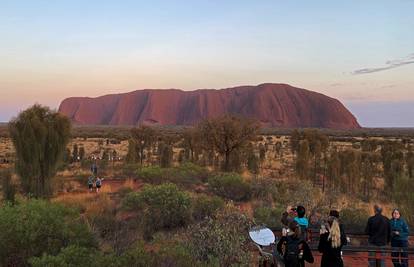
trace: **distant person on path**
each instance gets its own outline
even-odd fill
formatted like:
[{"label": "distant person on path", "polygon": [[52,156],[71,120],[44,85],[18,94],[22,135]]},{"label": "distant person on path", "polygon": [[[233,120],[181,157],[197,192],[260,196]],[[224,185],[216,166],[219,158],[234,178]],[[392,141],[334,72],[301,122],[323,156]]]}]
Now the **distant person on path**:
[{"label": "distant person on path", "polygon": [[[369,238],[369,245],[377,247],[381,250],[388,244],[390,240],[391,232],[390,224],[388,218],[382,215],[382,209],[380,205],[374,205],[374,209],[375,215],[369,218],[367,224],[365,231]],[[375,256],[378,251],[369,251],[369,266],[374,267],[385,267],[385,259],[375,259]],[[381,257],[385,256],[385,252],[381,252]]]},{"label": "distant person on path", "polygon": [[96,186],[96,192],[99,193],[99,191],[102,185],[103,178],[101,178],[97,177],[96,180],[95,184]]},{"label": "distant person on path", "polygon": [[291,221],[288,226],[290,231],[284,233],[284,234],[277,244],[277,250],[283,257],[284,262],[286,267],[305,267],[305,262],[313,263],[314,259],[311,251],[308,244],[301,237],[301,229],[299,225],[296,221]]},{"label": "distant person on path", "polygon": [[91,166],[91,171],[94,176],[97,176],[98,169],[96,163],[94,162]]},{"label": "distant person on path", "polygon": [[92,192],[94,183],[94,177],[92,176],[91,175],[88,179],[88,187],[90,192]]},{"label": "distant person on path", "polygon": [[322,254],[321,267],[344,267],[343,263],[341,250],[343,245],[343,240],[345,240],[341,234],[341,231],[339,221],[336,217],[330,216],[328,219],[328,223],[321,225],[320,234],[320,238],[318,247],[318,251]]},{"label": "distant person on path", "polygon": [[392,217],[390,221],[391,231],[391,245],[393,248],[392,257],[393,257],[392,261],[395,267],[409,267],[408,260],[408,255],[407,251],[408,245],[408,239],[409,231],[408,226],[404,219],[402,218],[400,213],[398,209],[394,209],[392,213]]},{"label": "distant person on path", "polygon": [[291,221],[296,221],[301,229],[301,236],[305,241],[307,237],[307,230],[309,226],[309,222],[307,218],[305,217],[306,211],[305,207],[304,207],[300,205],[295,208],[293,208],[290,206],[288,206],[286,211],[282,214],[282,218],[281,221],[283,225],[288,226]]}]

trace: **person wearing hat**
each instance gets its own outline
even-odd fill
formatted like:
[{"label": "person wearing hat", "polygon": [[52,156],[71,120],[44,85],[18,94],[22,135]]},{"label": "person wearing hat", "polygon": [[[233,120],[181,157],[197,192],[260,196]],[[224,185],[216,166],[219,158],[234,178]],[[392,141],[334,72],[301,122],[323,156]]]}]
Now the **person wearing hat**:
[{"label": "person wearing hat", "polygon": [[408,267],[408,255],[407,251],[408,245],[408,239],[409,231],[408,226],[404,219],[402,218],[400,213],[398,209],[394,209],[392,213],[392,218],[390,219],[391,231],[391,245],[393,248],[392,257],[392,261],[395,267]]},{"label": "person wearing hat", "polygon": [[[391,230],[390,223],[388,218],[382,215],[382,209],[380,205],[376,204],[374,208],[375,215],[369,218],[366,227],[365,232],[369,237],[368,241],[370,246],[374,246],[382,250],[390,241],[391,234]],[[369,254],[369,260],[368,258],[369,266],[373,267],[378,266],[385,267],[385,261],[383,258],[377,259],[374,257],[377,251],[370,251]],[[381,252],[381,257],[385,256],[385,252]]]}]

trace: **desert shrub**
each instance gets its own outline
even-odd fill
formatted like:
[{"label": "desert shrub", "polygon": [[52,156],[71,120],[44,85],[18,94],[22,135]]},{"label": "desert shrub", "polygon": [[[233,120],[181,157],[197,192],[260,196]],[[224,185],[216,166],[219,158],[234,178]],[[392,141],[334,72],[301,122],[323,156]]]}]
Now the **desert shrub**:
[{"label": "desert shrub", "polygon": [[137,243],[139,244],[122,255],[120,257],[121,266],[131,266],[144,267],[148,266],[171,267],[182,267],[207,266],[196,260],[193,255],[192,251],[186,246],[177,242],[159,243],[158,242],[153,245],[160,248],[160,249],[156,251],[146,251],[144,247],[143,243]]},{"label": "desert shrub", "polygon": [[121,186],[117,192],[121,198],[123,198],[128,194],[134,191],[131,187],[126,186],[122,186],[122,188]]},{"label": "desert shrub", "polygon": [[278,185],[276,181],[272,179],[264,178],[253,178],[251,182],[251,197],[255,199],[266,201],[270,202],[271,201],[276,197],[278,196]]},{"label": "desert shrub", "polygon": [[154,255],[153,260],[153,266],[168,267],[187,267],[202,266],[193,256],[193,252],[185,246],[180,244],[172,244],[167,246],[162,246],[160,250]]},{"label": "desert shrub", "polygon": [[125,209],[139,211],[140,217],[143,221],[143,225],[147,236],[160,229],[169,229],[185,225],[189,222],[191,214],[191,203],[190,196],[185,192],[178,189],[176,185],[169,183],[155,186],[149,185],[145,186],[141,192],[133,192],[127,195],[124,199],[122,205]]},{"label": "desert shrub", "polygon": [[208,171],[204,168],[191,163],[185,163],[177,167],[163,168],[156,166],[146,167],[138,170],[135,174],[145,182],[153,184],[160,184],[166,182],[170,182],[186,188],[193,186],[207,180],[208,175]]},{"label": "desert shrub", "polygon": [[254,209],[254,215],[253,213],[254,219],[256,224],[260,225],[264,225],[271,228],[276,228],[281,226],[281,220],[282,214],[284,211],[283,207],[280,206],[276,207],[269,207],[261,206],[263,207],[258,207]]},{"label": "desert shrub", "polygon": [[137,170],[138,170],[142,167],[138,164],[129,163],[124,163],[122,167],[121,174],[123,177],[130,178],[136,178],[137,176]]},{"label": "desert shrub", "polygon": [[122,266],[121,258],[115,256],[111,254],[105,255],[101,252],[94,249],[76,246],[71,246],[64,248],[56,255],[51,255],[45,254],[40,257],[35,257],[30,259],[30,263],[32,267],[78,267],[88,266],[93,267],[115,267]]},{"label": "desert shrub", "polygon": [[160,184],[167,181],[166,177],[165,179],[166,171],[167,169],[162,168],[159,166],[150,166],[148,167],[141,168],[136,171],[136,176],[141,179],[145,182],[153,184]]},{"label": "desert shrub", "polygon": [[120,266],[128,266],[141,267],[154,266],[153,264],[152,266],[153,260],[153,255],[152,255],[145,250],[144,244],[143,242],[139,242],[136,244],[126,252],[124,254],[120,256],[120,262],[123,264]]},{"label": "desert shrub", "polygon": [[44,253],[54,255],[58,253],[61,248],[72,244],[86,247],[90,247],[95,245],[93,237],[86,225],[81,222],[79,216],[71,209],[69,209],[60,204],[37,200],[32,200],[17,205],[11,206],[7,205],[0,208],[0,265],[5,266],[24,266],[29,258],[42,255]]},{"label": "desert shrub", "polygon": [[108,195],[104,194],[99,194],[99,195],[88,200],[87,207],[84,215],[87,220],[89,225],[93,232],[97,234],[97,236],[104,239],[108,237],[116,228],[117,223],[116,216],[116,212],[115,205]]},{"label": "desert shrub", "polygon": [[233,173],[228,173],[224,174],[218,175],[212,177],[208,180],[209,186],[212,192],[222,197],[237,201],[241,201],[248,200],[251,195],[251,186],[249,182],[244,181],[240,175]]},{"label": "desert shrub", "polygon": [[217,260],[220,266],[249,266],[251,260],[251,256],[249,246],[250,242],[247,233],[250,228],[251,223],[247,216],[241,213],[237,210],[233,208],[228,207],[219,212],[215,218],[210,218],[190,227],[188,233],[188,245],[193,253],[194,257],[199,261],[204,262],[209,265],[217,264]]},{"label": "desert shrub", "polygon": [[213,214],[224,206],[224,202],[221,198],[216,196],[210,197],[209,197],[205,195],[201,195],[201,196],[194,198],[192,202],[192,217],[197,221],[204,219],[207,217],[211,217]]},{"label": "desert shrub", "polygon": [[[309,211],[315,208],[320,202],[321,197],[322,199],[322,194],[318,188],[314,187],[311,181],[302,181],[298,183],[289,184],[287,193],[285,196],[286,200],[285,204],[289,203],[294,206],[299,205],[303,205]],[[281,192],[281,190],[278,191]]]},{"label": "desert shrub", "polygon": [[369,215],[366,210],[360,208],[348,207],[350,208],[345,208],[341,210],[341,220],[344,225],[346,230],[350,232],[363,233],[365,229],[366,225]]}]

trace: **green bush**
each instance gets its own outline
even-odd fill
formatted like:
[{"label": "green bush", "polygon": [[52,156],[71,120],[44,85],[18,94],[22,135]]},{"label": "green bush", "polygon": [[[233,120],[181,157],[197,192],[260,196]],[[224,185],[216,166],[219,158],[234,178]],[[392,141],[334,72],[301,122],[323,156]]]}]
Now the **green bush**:
[{"label": "green bush", "polygon": [[137,170],[138,170],[142,167],[138,164],[130,163],[126,163],[122,165],[121,174],[124,178],[137,178]]},{"label": "green bush", "polygon": [[123,264],[119,266],[129,266],[140,267],[155,266],[151,263],[153,263],[153,255],[152,255],[145,250],[144,243],[140,242],[134,246],[120,256],[120,257],[119,261]]},{"label": "green bush", "polygon": [[136,171],[136,176],[141,179],[145,182],[153,184],[160,184],[168,181],[165,177],[166,174],[168,169],[159,167],[160,166],[151,166],[147,167],[141,168]]},{"label": "green bush", "polygon": [[152,166],[139,169],[136,172],[136,176],[141,179],[145,182],[153,184],[159,184],[167,182],[170,182],[186,188],[190,187],[196,184],[199,184],[206,181],[208,176],[208,172],[206,169],[191,163],[185,163],[177,167],[162,168],[158,166]]},{"label": "green bush", "polygon": [[3,200],[8,201],[11,203],[15,203],[16,185],[13,183],[12,178],[12,174],[10,170],[3,170],[1,171],[0,172],[0,178],[2,181],[2,188]]},{"label": "green bush", "polygon": [[185,192],[178,189],[176,185],[169,183],[155,186],[149,185],[145,186],[142,191],[130,193],[125,197],[122,204],[125,209],[138,211],[141,216],[140,217],[143,221],[145,231],[147,235],[161,229],[169,229],[185,225],[189,222],[191,214],[191,203],[190,196]]},{"label": "green bush", "polygon": [[117,257],[113,255],[105,255],[101,252],[94,249],[76,246],[68,246],[70,247],[63,248],[57,256],[45,254],[40,257],[35,257],[30,259],[30,263],[32,267],[78,267],[88,266],[93,267],[114,267],[123,266],[121,258]]},{"label": "green bush", "polygon": [[177,244],[174,244],[166,246],[162,246],[160,250],[154,255],[153,260],[153,266],[187,267],[202,266],[192,255],[192,251],[183,245]]},{"label": "green bush", "polygon": [[366,210],[358,208],[354,208],[350,207],[352,208],[346,208],[341,210],[341,221],[344,225],[346,230],[350,232],[362,233],[364,232],[369,215],[366,211]]},{"label": "green bush", "polygon": [[278,196],[279,196],[279,192],[278,188],[279,188],[277,181],[273,180],[274,179],[262,178],[253,178],[251,182],[251,197],[255,199],[271,202],[273,200]]},{"label": "green bush", "polygon": [[281,220],[282,214],[285,210],[281,207],[272,208],[270,207],[258,207],[254,209],[254,217],[256,224],[261,225],[265,225],[265,226],[273,228],[281,226]]},{"label": "green bush", "polygon": [[214,219],[212,218],[203,221],[190,227],[188,233],[188,245],[194,256],[198,261],[206,263],[209,266],[213,265],[226,266],[250,266],[251,260],[251,243],[248,237],[248,230],[250,229],[251,223],[248,217],[233,208],[227,208],[224,210],[220,211]]},{"label": "green bush", "polygon": [[210,197],[209,197],[205,195],[201,195],[201,196],[194,198],[192,202],[192,215],[194,220],[198,221],[206,218],[207,217],[211,217],[213,214],[224,206],[224,202],[221,198],[216,196]]},{"label": "green bush", "polygon": [[149,252],[145,250],[143,243],[139,243],[139,244],[122,255],[120,257],[121,266],[129,266],[144,267],[148,266],[181,267],[185,267],[204,266],[194,258],[191,251],[185,246],[181,244],[174,242],[167,242],[166,244],[157,242],[153,245],[160,248],[158,251]]},{"label": "green bush", "polygon": [[87,247],[95,246],[94,240],[86,225],[81,222],[78,214],[71,209],[69,209],[59,204],[36,200],[33,200],[12,206],[7,205],[0,208],[0,265],[3,266],[22,266],[26,265],[28,259],[32,257],[39,256],[45,253],[53,255],[57,254],[61,248],[72,244]]},{"label": "green bush", "polygon": [[220,196],[233,200],[237,201],[241,201],[248,200],[251,195],[251,186],[249,182],[244,181],[240,175],[233,173],[227,173],[211,177],[208,181],[211,191]]}]

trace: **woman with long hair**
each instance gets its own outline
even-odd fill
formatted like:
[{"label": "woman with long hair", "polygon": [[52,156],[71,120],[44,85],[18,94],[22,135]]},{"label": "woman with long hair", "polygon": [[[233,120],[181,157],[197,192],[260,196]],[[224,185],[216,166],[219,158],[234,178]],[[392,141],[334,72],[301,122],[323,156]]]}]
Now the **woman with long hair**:
[{"label": "woman with long hair", "polygon": [[327,224],[323,224],[321,225],[319,245],[318,244],[318,249],[322,254],[321,267],[343,267],[343,263],[341,255],[341,251],[343,244],[341,236],[341,231],[338,219],[332,216],[330,216]]}]

